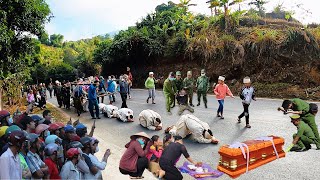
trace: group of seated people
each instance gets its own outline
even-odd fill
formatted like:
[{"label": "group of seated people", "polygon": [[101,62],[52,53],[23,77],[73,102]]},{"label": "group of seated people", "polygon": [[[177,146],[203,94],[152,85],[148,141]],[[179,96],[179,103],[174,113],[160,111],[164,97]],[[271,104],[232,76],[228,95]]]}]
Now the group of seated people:
[{"label": "group of seated people", "polygon": [[8,111],[4,110],[0,111],[0,179],[71,179],[75,180],[80,179],[102,179],[101,171],[105,169],[110,152],[109,148],[105,152],[102,161],[99,161],[95,155],[98,150],[99,141],[92,136],[95,128],[95,123],[88,135],[87,131],[87,127],[78,121],[72,123],[71,120],[66,124],[58,122],[53,122],[50,110],[45,110],[42,116],[30,114],[29,108],[26,112],[22,113],[18,111],[14,113],[12,117]]}]

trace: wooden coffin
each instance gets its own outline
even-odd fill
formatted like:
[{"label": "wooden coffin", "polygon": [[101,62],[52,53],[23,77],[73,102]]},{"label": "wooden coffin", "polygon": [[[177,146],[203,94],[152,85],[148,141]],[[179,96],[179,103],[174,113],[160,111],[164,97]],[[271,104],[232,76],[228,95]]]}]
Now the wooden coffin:
[{"label": "wooden coffin", "polygon": [[[229,145],[225,145],[219,148],[220,159],[219,161],[218,170],[219,170],[229,175],[230,177],[235,178],[246,172],[247,168],[247,159],[245,159],[240,148],[230,148]],[[247,145],[249,149],[249,163],[248,170],[251,170],[276,159],[277,159],[276,153],[274,152],[274,148],[271,141],[251,140],[247,140],[249,141],[242,142]],[[268,136],[273,138],[273,140],[276,150],[278,153],[279,158],[285,157],[285,153],[282,148],[284,144],[284,139],[280,137],[272,136]],[[247,157],[247,151],[246,147],[243,148]]]}]

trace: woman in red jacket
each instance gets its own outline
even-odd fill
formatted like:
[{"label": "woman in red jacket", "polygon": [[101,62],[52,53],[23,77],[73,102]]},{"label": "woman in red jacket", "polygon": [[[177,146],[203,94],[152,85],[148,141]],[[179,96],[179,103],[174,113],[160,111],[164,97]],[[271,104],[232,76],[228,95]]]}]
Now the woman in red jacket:
[{"label": "woman in red jacket", "polygon": [[149,140],[150,140],[149,136],[145,133],[141,132],[131,136],[131,141],[125,146],[127,149],[123,155],[120,161],[119,169],[121,173],[125,175],[129,175],[131,179],[142,179],[143,177],[142,175],[145,169],[148,168],[148,158],[147,160],[146,156],[148,153],[149,149],[152,144]]}]

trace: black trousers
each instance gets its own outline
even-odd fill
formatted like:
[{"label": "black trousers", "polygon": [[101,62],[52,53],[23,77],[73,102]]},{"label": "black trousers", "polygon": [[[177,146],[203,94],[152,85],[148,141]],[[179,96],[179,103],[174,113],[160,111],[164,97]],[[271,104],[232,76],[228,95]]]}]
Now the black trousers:
[{"label": "black trousers", "polygon": [[126,105],[127,97],[127,93],[121,93],[120,96],[121,94],[122,104],[121,108],[128,108],[127,103]]},{"label": "black trousers", "polygon": [[130,175],[132,177],[140,177],[142,176],[145,169],[148,168],[148,159],[146,157],[142,157],[138,159],[137,162],[137,172],[130,172],[125,170],[121,168],[119,168],[120,172],[125,175]]},{"label": "black trousers", "polygon": [[246,124],[249,124],[249,108],[250,104],[247,104],[243,103],[243,108],[244,110],[242,114],[240,114],[238,118],[240,119],[245,116],[246,120]]},{"label": "black trousers", "polygon": [[74,100],[74,105],[78,115],[79,117],[82,111],[83,111],[83,107],[81,101],[82,103],[82,98],[80,97],[75,97]]},{"label": "black trousers", "polygon": [[44,107],[45,103],[46,105],[46,98],[41,96],[41,98],[39,102],[39,107],[42,107],[40,108]]},{"label": "black trousers", "polygon": [[161,169],[165,171],[165,174],[164,179],[171,180],[182,180],[183,178],[182,174],[181,173],[174,165],[174,163],[168,161],[168,160],[161,158],[160,159],[159,164],[161,168]]},{"label": "black trousers", "polygon": [[68,96],[64,96],[64,100],[63,101],[65,102],[63,102],[65,106],[65,108],[69,109],[70,107],[70,98],[72,97]]}]

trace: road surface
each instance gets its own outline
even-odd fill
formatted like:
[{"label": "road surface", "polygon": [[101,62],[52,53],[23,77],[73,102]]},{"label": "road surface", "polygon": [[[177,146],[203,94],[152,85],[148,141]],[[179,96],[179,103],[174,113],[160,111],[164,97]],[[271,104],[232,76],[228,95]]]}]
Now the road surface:
[{"label": "road surface", "polygon": [[[218,150],[221,145],[235,142],[239,142],[267,135],[274,135],[284,137],[286,142],[284,148],[288,147],[292,141],[292,134],[296,132],[296,128],[290,122],[289,116],[284,115],[276,110],[283,102],[279,100],[259,99],[249,107],[251,129],[245,128],[244,118],[241,124],[237,124],[237,117],[242,111],[242,106],[240,98],[227,98],[225,104],[224,115],[225,119],[221,120],[215,117],[218,105],[218,103],[213,96],[208,96],[208,109],[205,109],[203,103],[200,107],[195,107],[195,115],[201,120],[207,122],[210,126],[214,136],[220,140],[219,145],[207,144],[201,144],[193,142],[187,139],[184,142],[190,155],[195,161],[199,161],[207,163],[216,168],[218,164],[219,158]],[[156,134],[162,138],[164,135],[164,131],[150,131],[141,127],[138,120],[138,114],[145,109],[151,109],[157,112],[162,116],[163,126],[165,128],[176,123],[179,119],[177,105],[172,111],[173,115],[167,115],[165,108],[164,98],[161,91],[156,92],[156,105],[147,104],[146,100],[148,92],[145,90],[132,90],[132,99],[128,100],[128,107],[134,111],[135,118],[135,122],[131,123],[123,123],[114,119],[103,118],[96,121],[96,129],[95,134],[103,139],[103,141],[107,142],[121,148],[128,142],[131,135],[144,130],[150,137]],[[250,171],[246,174],[241,175],[238,179],[259,179],[268,180],[297,179],[301,180],[314,179],[320,179],[320,173],[319,169],[320,165],[320,151],[315,150],[314,144],[311,150],[299,153],[293,152],[287,153],[285,158],[279,159]],[[90,124],[92,123],[89,113],[81,115],[80,121]],[[121,98],[117,94],[115,106],[121,106]],[[56,99],[49,99],[49,102],[57,105]],[[65,110],[64,111],[75,116],[73,109],[69,111]],[[182,157],[177,165],[180,165],[186,160]],[[230,179],[226,174],[218,179]],[[188,176],[184,175],[185,179],[192,179]],[[107,170],[107,174],[119,172],[111,172]],[[105,98],[105,103],[108,103],[108,98]],[[194,100],[196,103],[196,95],[194,95]],[[319,120],[319,116],[317,116],[317,123]],[[120,159],[112,159],[118,161]]]}]

